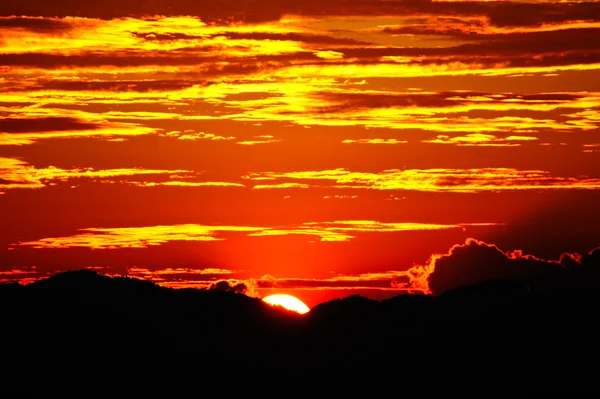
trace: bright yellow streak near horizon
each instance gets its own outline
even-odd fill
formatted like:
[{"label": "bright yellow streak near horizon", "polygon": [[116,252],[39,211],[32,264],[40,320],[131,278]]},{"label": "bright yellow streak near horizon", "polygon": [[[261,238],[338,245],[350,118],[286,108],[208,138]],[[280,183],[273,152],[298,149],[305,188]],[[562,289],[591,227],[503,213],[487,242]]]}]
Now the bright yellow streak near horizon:
[{"label": "bright yellow streak near horizon", "polygon": [[310,311],[309,307],[305,304],[299,299],[293,296],[285,294],[275,294],[263,298],[262,300],[268,304],[272,306],[280,306],[288,310],[296,312],[300,314],[305,314]]}]

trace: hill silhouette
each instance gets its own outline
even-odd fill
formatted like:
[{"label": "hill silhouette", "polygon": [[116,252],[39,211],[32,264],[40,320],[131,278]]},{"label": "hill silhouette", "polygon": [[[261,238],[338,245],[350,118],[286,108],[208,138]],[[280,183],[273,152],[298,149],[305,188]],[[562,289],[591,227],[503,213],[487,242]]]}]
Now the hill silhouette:
[{"label": "hill silhouette", "polygon": [[88,270],[66,272],[26,285],[15,283],[0,284],[4,377],[3,390],[45,394],[83,385],[99,390],[130,386],[137,394],[156,393],[159,387],[169,387],[171,393],[202,381],[207,383],[227,376],[231,379],[253,376],[279,382],[318,384],[332,383],[341,375],[347,384],[381,383],[380,377],[403,381],[405,392],[427,391],[440,393],[513,392],[568,392],[597,390],[594,366],[589,364],[598,360],[600,330],[597,321],[600,299],[592,280],[598,281],[598,271],[587,270],[562,281],[537,286],[521,280],[490,280],[457,288],[438,295],[401,295],[385,300],[374,300],[355,295],[322,303],[303,316],[266,304],[259,299],[230,291],[194,289],[172,289],[134,278],[104,276]]}]

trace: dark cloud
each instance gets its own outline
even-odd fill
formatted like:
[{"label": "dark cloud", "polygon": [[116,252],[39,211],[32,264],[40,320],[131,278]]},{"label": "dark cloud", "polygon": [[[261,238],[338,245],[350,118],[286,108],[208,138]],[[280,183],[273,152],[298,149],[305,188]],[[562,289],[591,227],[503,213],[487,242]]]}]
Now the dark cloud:
[{"label": "dark cloud", "polygon": [[478,99],[487,98],[489,103],[496,102],[514,101],[557,102],[563,102],[574,101],[583,97],[584,94],[559,93],[524,94],[472,92],[463,91],[447,91],[443,92],[424,94],[419,92],[391,94],[346,93],[330,92],[320,93],[318,97],[328,103],[335,103],[336,105],[329,107],[325,107],[328,112],[340,111],[350,109],[401,107],[448,107],[474,103],[473,96]]},{"label": "dark cloud", "polygon": [[74,27],[68,22],[60,19],[23,17],[9,16],[11,17],[0,17],[0,29],[11,29],[18,28],[40,33],[44,33],[61,32],[70,30]]},{"label": "dark cloud", "polygon": [[[427,278],[429,289],[437,295],[458,287],[471,285],[488,280],[501,279],[532,281],[542,281],[547,278],[558,273],[564,273],[566,267],[558,261],[540,259],[530,255],[524,255],[521,251],[505,252],[500,250],[497,246],[473,239],[469,239],[463,244],[453,246],[447,254],[432,258],[432,264],[433,270]],[[566,257],[573,263],[573,258]]]},{"label": "dark cloud", "polygon": [[600,35],[600,29],[594,28],[588,28],[584,29],[565,29],[553,31],[547,31],[505,34],[478,35],[472,39],[484,41],[476,44],[466,44],[458,47],[459,51],[476,54],[499,53],[559,52],[581,50],[598,50],[598,38]]},{"label": "dark cloud", "polygon": [[[512,54],[492,53],[488,55],[478,55],[475,51],[472,55],[464,54],[450,54],[456,47],[431,49],[425,48],[367,48],[344,50],[340,50],[346,57],[356,59],[351,64],[356,65],[380,65],[384,64],[399,65],[395,62],[382,62],[378,57],[392,56],[409,57],[423,57],[411,60],[407,59],[403,65],[435,65],[446,66],[453,63],[459,63],[467,65],[473,65],[476,69],[485,68],[496,68],[500,67],[509,68],[542,67],[595,64],[600,62],[600,51],[577,51],[561,53],[534,53]],[[327,65],[348,65],[344,62],[338,62],[329,61]],[[449,53],[446,57],[435,53]]]},{"label": "dark cloud", "polygon": [[430,49],[433,55],[454,54],[484,54],[491,53],[548,52],[582,50],[597,50],[597,45],[600,29],[596,28],[578,28],[549,31],[520,32],[510,33],[496,33],[474,32],[468,29],[464,30],[459,27],[442,27],[429,24],[421,26],[407,26],[391,28],[384,28],[384,32],[392,34],[427,35],[438,35],[460,40],[476,41],[479,43],[470,43],[452,47]]},{"label": "dark cloud", "polygon": [[170,56],[165,54],[164,56],[156,55],[151,56],[130,54],[109,54],[105,55],[95,54],[67,55],[40,53],[22,53],[18,54],[1,54],[0,64],[3,65],[48,68],[73,67],[90,67],[107,65],[123,67],[132,66],[157,65],[194,65],[203,62],[203,56],[187,57],[177,56],[174,54]]},{"label": "dark cloud", "polygon": [[97,0],[90,0],[83,2],[74,2],[70,0],[33,0],[29,1],[15,0],[3,0],[1,15],[17,15],[59,17],[72,16],[109,19],[132,16],[137,17],[162,15],[167,16],[188,15],[200,17],[203,21],[220,23],[241,22],[254,23],[279,20],[284,14],[295,14],[309,16],[388,16],[392,15],[409,16],[429,15],[454,17],[467,16],[486,16],[495,26],[531,26],[546,23],[558,23],[571,20],[596,20],[600,18],[600,2],[511,2],[507,1],[487,2],[441,2],[426,0],[392,0],[388,1],[366,0],[332,0],[324,2],[319,0],[292,1],[284,0],[255,1],[251,0],[221,0],[216,2],[189,0],[156,1],[152,0],[121,0],[118,7],[105,1]]},{"label": "dark cloud", "polygon": [[345,108],[370,108],[407,107],[413,106],[420,107],[442,107],[458,105],[461,102],[449,99],[450,97],[465,96],[469,95],[478,96],[483,95],[474,93],[470,94],[466,93],[444,93],[422,94],[416,93],[388,94],[372,94],[350,93],[324,93],[319,96],[330,102],[343,103]]},{"label": "dark cloud", "polygon": [[131,33],[134,37],[148,41],[156,41],[165,42],[183,40],[202,40],[207,38],[209,36],[193,35],[177,32],[162,33],[150,32],[133,32]]},{"label": "dark cloud", "polygon": [[[191,48],[178,51],[148,54],[130,53],[99,55],[95,54],[65,55],[41,53],[0,54],[0,65],[44,68],[91,67],[103,66],[107,65],[121,67],[130,67],[154,65],[160,66],[167,65],[173,66],[194,65],[203,66],[203,74],[216,75],[241,72],[245,73],[273,67],[281,67],[292,61],[303,60],[315,60],[320,59],[311,52],[298,52],[289,54],[273,55],[263,55],[252,57],[228,57],[226,52],[222,52],[218,56],[214,55],[215,51],[205,48]],[[223,61],[228,61],[227,65],[219,64]]]},{"label": "dark cloud", "polygon": [[245,294],[248,288],[243,282],[231,282],[226,280],[222,280],[211,284],[207,287],[208,290],[212,290],[224,292],[233,292],[238,293]]},{"label": "dark cloud", "polygon": [[572,2],[550,3],[546,2],[542,3],[538,2],[523,3],[519,2],[492,2],[486,14],[490,18],[490,22],[494,25],[501,27],[507,26],[522,26],[541,25],[545,23],[558,23],[567,21],[584,20],[598,20],[600,17],[600,3],[591,1],[589,2]]},{"label": "dark cloud", "polygon": [[378,278],[371,277],[367,275],[358,276],[353,278],[339,279],[305,279],[299,278],[277,279],[263,279],[257,280],[257,288],[282,288],[295,289],[304,288],[323,289],[327,288],[360,289],[383,289],[398,288],[400,284],[408,283],[408,277],[399,274],[395,276],[385,276]]},{"label": "dark cloud", "polygon": [[41,118],[26,118],[22,119],[12,118],[8,118],[0,119],[0,132],[11,133],[25,133],[40,132],[61,131],[86,130],[99,129],[102,125],[91,123],[73,118],[67,117],[43,117]]},{"label": "dark cloud", "polygon": [[350,38],[340,38],[323,35],[315,35],[299,33],[280,33],[258,32],[228,32],[219,36],[224,36],[229,39],[238,40],[264,40],[287,41],[295,41],[310,44],[344,44],[349,45],[366,44],[366,42]]},{"label": "dark cloud", "polygon": [[[305,43],[337,46],[329,49],[344,54],[344,59],[326,61],[330,65],[346,65],[351,58],[353,65],[379,64],[383,62],[395,63],[381,58],[388,57],[405,57],[405,65],[446,65],[450,63],[469,64],[484,68],[494,68],[500,65],[509,68],[542,67],[600,63],[600,51],[596,44],[600,29],[566,29],[554,32],[542,32],[502,35],[477,35],[487,38],[479,42],[447,47],[359,47],[351,39],[335,38],[327,36],[299,34],[241,33],[226,33],[229,38],[245,38],[259,40],[297,40]],[[229,53],[229,49],[217,46],[196,46],[167,51],[155,51],[149,54],[131,50],[127,51],[102,53],[90,52],[78,54],[20,53],[1,54],[0,65],[54,69],[59,68],[111,66],[122,67],[132,67],[152,65],[189,66],[199,66],[203,76],[215,76],[244,74],[281,68],[294,64],[321,65],[324,61],[311,51],[303,51],[281,54],[243,54],[249,48],[237,46],[237,54]],[[129,82],[127,87],[121,86],[115,90],[142,91],[153,90],[149,85],[141,82]],[[176,40],[187,37],[196,38],[182,33],[170,33],[159,35],[153,34],[150,40]],[[165,82],[162,88],[169,89],[170,82]],[[341,47],[340,44],[352,44],[354,47]],[[112,83],[100,83],[96,86],[109,85]],[[184,82],[178,82],[182,85],[174,87],[186,87]]]},{"label": "dark cloud", "polygon": [[142,80],[138,81],[134,80],[110,81],[69,81],[58,79],[57,80],[41,81],[31,86],[11,88],[10,91],[14,91],[18,90],[30,92],[30,91],[45,90],[74,91],[100,91],[123,92],[144,92],[174,90],[179,90],[203,83],[205,82],[180,79],[160,80]]},{"label": "dark cloud", "polygon": [[365,42],[350,38],[341,38],[324,35],[297,33],[293,32],[287,33],[255,32],[225,32],[217,34],[203,36],[201,35],[192,35],[178,32],[160,33],[145,33],[133,32],[133,36],[149,41],[158,41],[165,42],[183,40],[199,40],[212,39],[216,37],[223,37],[234,40],[261,40],[284,41],[292,41],[301,42],[309,44],[355,45],[360,44],[367,44]]},{"label": "dark cloud", "polygon": [[421,27],[409,26],[394,28],[387,28],[383,31],[392,34],[429,35],[442,35],[453,39],[475,41],[474,43],[465,43],[454,46],[442,47],[400,47],[340,49],[346,56],[363,58],[370,57],[395,56],[455,56],[466,55],[471,56],[524,54],[537,53],[551,53],[573,51],[597,51],[600,34],[600,29],[596,28],[563,29],[554,31],[520,32],[505,34],[495,34],[475,33],[457,28],[436,27],[431,25]]},{"label": "dark cloud", "polygon": [[510,280],[524,283],[537,290],[571,292],[579,290],[586,291],[597,290],[597,279],[600,272],[600,247],[596,248],[585,255],[574,253],[563,253],[558,260],[548,260],[525,254],[520,250],[510,251],[503,251],[493,244],[489,244],[469,237],[464,244],[459,244],[452,247],[447,254],[439,255],[433,255],[425,269],[430,271],[427,277],[427,284],[431,292],[436,295],[461,287],[469,286],[482,282],[494,280]]}]

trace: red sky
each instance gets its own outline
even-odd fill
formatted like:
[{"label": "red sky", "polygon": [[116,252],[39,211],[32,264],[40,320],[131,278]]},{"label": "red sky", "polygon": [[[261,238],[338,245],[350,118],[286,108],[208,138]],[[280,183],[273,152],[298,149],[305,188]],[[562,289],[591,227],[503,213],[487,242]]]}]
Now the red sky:
[{"label": "red sky", "polygon": [[254,297],[286,292],[311,305],[357,293],[374,299],[433,290],[427,278],[442,255],[455,256],[461,248],[484,248],[510,260],[530,256],[548,263],[559,262],[563,253],[586,254],[600,245],[600,10],[599,1],[312,1],[119,1],[120,7],[98,0],[84,2],[3,0],[0,18],[0,280],[29,282],[61,271],[90,268],[104,274],[144,278],[169,287],[214,287],[222,280]]}]

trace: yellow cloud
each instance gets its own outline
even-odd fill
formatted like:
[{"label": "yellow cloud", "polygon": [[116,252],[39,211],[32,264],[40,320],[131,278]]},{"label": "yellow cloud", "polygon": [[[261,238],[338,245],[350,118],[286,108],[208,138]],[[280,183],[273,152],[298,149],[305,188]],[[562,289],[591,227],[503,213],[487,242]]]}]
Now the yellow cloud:
[{"label": "yellow cloud", "polygon": [[600,189],[600,179],[583,177],[566,177],[552,176],[548,171],[534,170],[521,170],[510,168],[454,169],[411,169],[403,170],[395,169],[385,170],[379,173],[355,172],[340,168],[331,170],[315,171],[281,172],[270,172],[252,173],[243,177],[250,181],[259,180],[301,180],[301,183],[315,185],[310,181],[317,181],[321,187],[327,182],[331,188],[341,188],[387,190],[407,190],[441,192],[470,192],[520,190],[579,189]]},{"label": "yellow cloud", "polygon": [[192,181],[173,180],[181,177],[181,174],[187,174],[186,178],[195,178],[195,172],[188,170],[148,169],[138,168],[100,169],[86,168],[64,169],[52,166],[44,168],[37,168],[24,161],[13,158],[0,158],[0,192],[11,189],[32,189],[41,188],[76,179],[99,179],[99,182],[115,182],[107,179],[118,177],[123,178],[156,175],[154,176],[166,176],[172,180],[162,181],[140,181],[122,180],[128,184],[143,187],[168,186],[191,187],[202,187],[206,186],[223,187],[246,187],[242,184],[230,182]]},{"label": "yellow cloud", "polygon": [[35,241],[20,242],[12,246],[27,246],[35,248],[60,248],[83,247],[94,249],[145,248],[164,244],[171,241],[217,241],[224,240],[222,233],[242,232],[254,237],[260,237],[294,235],[303,235],[315,237],[324,242],[344,242],[356,237],[356,233],[377,232],[391,232],[452,229],[471,227],[490,226],[497,225],[493,223],[430,224],[426,223],[387,223],[364,220],[355,221],[310,222],[297,225],[256,227],[257,226],[230,226],[187,224],[116,228],[87,228],[72,236],[43,238]]},{"label": "yellow cloud", "polygon": [[533,141],[538,140],[537,137],[527,136],[509,136],[505,138],[500,138],[490,134],[477,133],[473,133],[462,136],[451,137],[447,135],[438,135],[435,139],[427,140],[422,140],[423,143],[450,144],[461,146],[496,146],[500,147],[505,146],[505,147],[512,146],[520,146],[519,141]]},{"label": "yellow cloud", "polygon": [[373,139],[346,139],[341,142],[347,144],[353,143],[366,144],[404,144],[408,142],[404,140],[390,139],[385,139],[375,138]]}]

